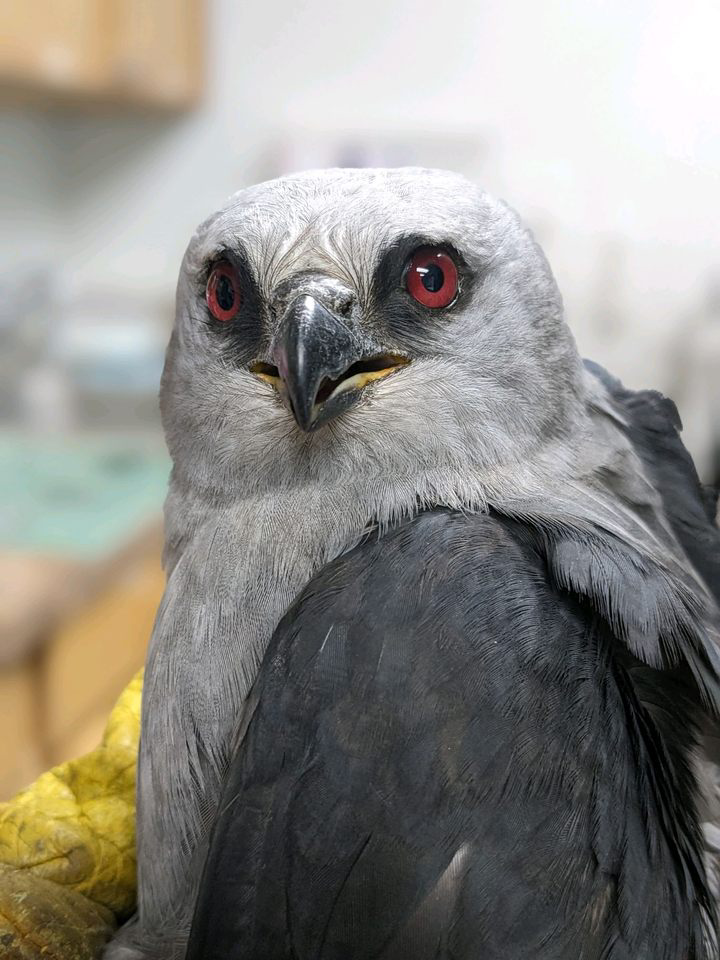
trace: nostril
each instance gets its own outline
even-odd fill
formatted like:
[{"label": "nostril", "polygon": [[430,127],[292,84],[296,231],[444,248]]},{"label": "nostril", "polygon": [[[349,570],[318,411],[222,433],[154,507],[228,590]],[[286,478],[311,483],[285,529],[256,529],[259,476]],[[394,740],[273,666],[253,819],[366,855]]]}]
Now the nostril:
[{"label": "nostril", "polygon": [[355,299],[352,293],[349,293],[344,296],[342,295],[338,297],[334,305],[338,313],[346,318],[351,314],[355,301]]}]

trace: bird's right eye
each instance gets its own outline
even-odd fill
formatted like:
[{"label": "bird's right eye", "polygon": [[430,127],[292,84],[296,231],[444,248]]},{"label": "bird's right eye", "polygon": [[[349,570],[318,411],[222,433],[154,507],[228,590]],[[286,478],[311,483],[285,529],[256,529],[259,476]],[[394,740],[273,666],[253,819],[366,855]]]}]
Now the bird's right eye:
[{"label": "bird's right eye", "polygon": [[235,317],[242,303],[243,298],[240,281],[236,269],[227,261],[219,261],[212,268],[208,277],[206,288],[206,301],[211,314],[218,320],[222,322],[229,322]]}]

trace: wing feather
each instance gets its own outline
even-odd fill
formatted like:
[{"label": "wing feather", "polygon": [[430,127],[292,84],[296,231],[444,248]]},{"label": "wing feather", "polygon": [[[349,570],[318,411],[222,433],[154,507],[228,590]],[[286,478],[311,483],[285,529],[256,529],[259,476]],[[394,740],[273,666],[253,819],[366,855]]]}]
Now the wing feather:
[{"label": "wing feather", "polygon": [[600,611],[553,578],[543,533],[504,518],[434,511],[337,559],[311,583],[276,631],[254,691],[255,710],[234,758],[214,831],[187,960],[252,957],[270,960],[450,960],[526,960],[705,959],[704,937],[710,906],[702,865],[687,741],[694,711],[692,681],[676,670],[655,668],[636,658]]}]

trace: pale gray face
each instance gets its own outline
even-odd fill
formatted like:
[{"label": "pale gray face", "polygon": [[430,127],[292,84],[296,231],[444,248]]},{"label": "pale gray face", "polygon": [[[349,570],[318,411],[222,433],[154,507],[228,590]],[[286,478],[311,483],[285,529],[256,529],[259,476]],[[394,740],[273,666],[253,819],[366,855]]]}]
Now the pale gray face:
[{"label": "pale gray face", "polygon": [[[541,441],[570,432],[580,400],[582,379],[575,345],[562,317],[561,300],[544,256],[513,212],[460,177],[440,170],[318,170],[242,190],[199,228],[188,249],[180,275],[176,326],[168,353],[160,402],[178,482],[210,497],[233,498],[303,482],[332,483],[343,475],[357,478],[408,475],[469,460],[486,468],[526,457]],[[443,256],[429,260],[430,274],[418,274],[408,288],[408,271],[415,252],[429,247]],[[206,300],[206,284],[211,276],[223,320],[213,317]],[[457,268],[457,291],[444,303],[452,271],[445,257]],[[213,276],[216,264],[227,264]]]}]

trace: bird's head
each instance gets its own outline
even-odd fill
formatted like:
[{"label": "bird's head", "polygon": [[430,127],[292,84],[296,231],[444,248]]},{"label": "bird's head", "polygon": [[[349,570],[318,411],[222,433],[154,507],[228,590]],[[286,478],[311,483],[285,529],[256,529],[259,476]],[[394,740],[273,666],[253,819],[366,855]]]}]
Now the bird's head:
[{"label": "bird's head", "polygon": [[332,483],[344,475],[363,482],[363,478],[412,477],[420,471],[494,467],[522,461],[549,439],[570,435],[582,398],[582,369],[571,335],[563,319],[561,299],[544,255],[513,211],[455,174],[423,169],[317,171],[283,178],[241,191],[196,231],[186,254],[179,279],[176,325],[168,352],[160,401],[176,475],[199,491],[230,497],[304,482]]}]

